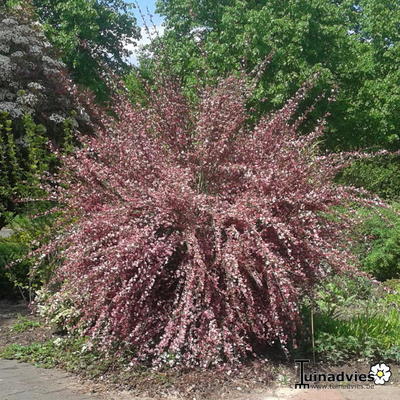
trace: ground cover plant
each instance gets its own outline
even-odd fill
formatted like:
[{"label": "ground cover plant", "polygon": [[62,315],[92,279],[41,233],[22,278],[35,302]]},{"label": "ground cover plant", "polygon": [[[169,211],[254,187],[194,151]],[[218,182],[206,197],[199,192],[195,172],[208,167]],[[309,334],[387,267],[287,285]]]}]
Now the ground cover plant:
[{"label": "ground cover plant", "polygon": [[315,294],[314,302],[315,349],[318,359],[327,362],[331,365],[344,363],[354,359],[368,361],[380,359],[390,362],[400,363],[400,336],[399,331],[400,321],[399,317],[400,303],[400,287],[398,281],[392,280],[389,285],[375,283],[367,277],[350,277],[346,278],[340,277],[335,277],[324,282]]},{"label": "ground cover plant", "polygon": [[40,322],[31,320],[27,317],[26,316],[18,315],[17,320],[17,321],[11,328],[12,331],[18,333],[25,332],[33,328],[39,327],[40,326]]},{"label": "ground cover plant", "polygon": [[111,352],[118,345],[136,349],[132,361],[160,364],[207,367],[212,365],[237,362],[261,353],[276,342],[287,350],[300,323],[298,299],[326,275],[351,268],[352,258],[347,250],[349,242],[343,233],[348,224],[342,214],[327,217],[333,206],[356,200],[356,190],[332,184],[331,180],[343,162],[342,156],[318,156],[315,143],[323,132],[323,122],[308,136],[298,134],[298,128],[307,116],[295,117],[298,104],[306,94],[305,87],[278,112],[265,117],[253,128],[247,124],[246,101],[251,93],[250,84],[244,77],[224,79],[219,85],[204,92],[199,105],[190,104],[172,81],[166,82],[149,94],[149,103],[144,109],[121,99],[115,112],[119,119],[104,121],[96,136],[81,139],[83,146],[72,155],[62,157],[64,166],[59,178],[63,183],[55,195],[77,222],[62,232],[44,251],[47,256],[58,257],[60,265],[51,284],[62,289],[49,298],[50,306],[68,302],[74,310],[71,321],[65,320],[64,325],[91,336]]}]

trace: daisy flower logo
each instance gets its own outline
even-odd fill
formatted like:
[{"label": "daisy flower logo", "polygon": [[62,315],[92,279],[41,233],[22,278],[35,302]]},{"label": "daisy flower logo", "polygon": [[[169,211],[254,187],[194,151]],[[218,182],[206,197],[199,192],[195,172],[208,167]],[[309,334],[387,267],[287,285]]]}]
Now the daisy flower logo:
[{"label": "daisy flower logo", "polygon": [[369,376],[373,376],[374,382],[376,384],[382,385],[389,381],[391,374],[390,367],[383,363],[379,364],[378,364],[371,366],[370,372]]}]

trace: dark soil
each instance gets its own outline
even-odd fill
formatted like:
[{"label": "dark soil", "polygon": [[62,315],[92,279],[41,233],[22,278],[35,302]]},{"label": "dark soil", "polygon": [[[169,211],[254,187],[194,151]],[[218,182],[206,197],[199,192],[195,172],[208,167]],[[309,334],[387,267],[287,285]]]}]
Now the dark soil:
[{"label": "dark soil", "polygon": [[10,344],[28,345],[35,342],[40,342],[48,340],[52,335],[52,329],[48,327],[42,326],[29,329],[27,331],[18,333],[10,329],[18,320],[18,316],[29,316],[29,319],[33,321],[41,321],[36,315],[32,315],[26,303],[22,301],[17,302],[9,300],[2,300],[0,303],[0,349]]}]

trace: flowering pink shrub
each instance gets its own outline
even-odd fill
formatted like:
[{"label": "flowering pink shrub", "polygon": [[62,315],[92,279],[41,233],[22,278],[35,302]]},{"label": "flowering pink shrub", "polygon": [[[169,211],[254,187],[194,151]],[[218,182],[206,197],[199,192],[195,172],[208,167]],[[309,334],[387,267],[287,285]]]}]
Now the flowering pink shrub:
[{"label": "flowering pink shrub", "polygon": [[263,346],[279,341],[284,345],[294,334],[299,323],[298,298],[329,272],[349,268],[349,256],[344,250],[343,221],[325,216],[331,207],[342,203],[352,196],[348,189],[332,185],[330,178],[336,173],[328,158],[317,156],[314,143],[323,131],[322,123],[310,136],[298,136],[297,128],[303,117],[293,121],[296,107],[305,93],[301,92],[281,110],[265,118],[254,128],[247,127],[245,105],[249,90],[243,80],[232,78],[205,92],[198,107],[191,107],[171,84],[153,94],[148,108],[134,108],[122,100],[117,110],[118,122],[106,121],[96,137],[83,137],[84,146],[74,154],[64,158],[64,169],[60,178],[68,182],[58,194],[60,202],[66,205],[77,221],[46,250],[61,249],[62,262],[55,279],[80,313],[79,326],[110,348],[115,342],[134,346],[137,360],[151,360],[155,365],[171,358],[185,366],[205,366],[241,360]]}]

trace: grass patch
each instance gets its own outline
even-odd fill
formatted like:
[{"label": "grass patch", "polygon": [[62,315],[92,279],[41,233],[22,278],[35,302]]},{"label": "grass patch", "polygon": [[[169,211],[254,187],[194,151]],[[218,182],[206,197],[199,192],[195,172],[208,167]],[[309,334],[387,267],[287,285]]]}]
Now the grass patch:
[{"label": "grass patch", "polygon": [[18,314],[17,321],[11,328],[11,331],[17,333],[22,333],[34,328],[41,326],[40,322],[31,320],[25,316],[19,315]]}]

